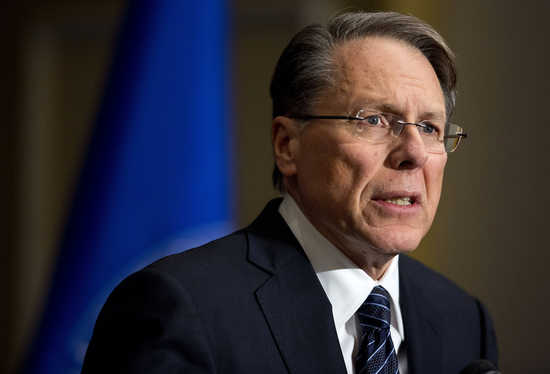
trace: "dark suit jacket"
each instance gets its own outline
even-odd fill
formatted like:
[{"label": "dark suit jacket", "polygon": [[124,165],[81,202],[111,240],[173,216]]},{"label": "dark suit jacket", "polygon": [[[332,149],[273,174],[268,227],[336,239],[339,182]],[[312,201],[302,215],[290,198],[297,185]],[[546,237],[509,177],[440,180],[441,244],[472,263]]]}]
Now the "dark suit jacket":
[{"label": "dark suit jacket", "polygon": [[[277,210],[280,200],[273,200],[249,227],[198,248],[165,258],[128,277],[113,292],[99,315],[83,366],[83,373],[240,373],[346,374],[345,368],[332,317],[331,306],[304,252]],[[459,289],[449,281],[407,256],[400,256],[400,297],[405,329],[405,338],[410,374],[456,374],[471,361],[481,358],[497,361],[495,336],[488,314],[479,302]]]}]

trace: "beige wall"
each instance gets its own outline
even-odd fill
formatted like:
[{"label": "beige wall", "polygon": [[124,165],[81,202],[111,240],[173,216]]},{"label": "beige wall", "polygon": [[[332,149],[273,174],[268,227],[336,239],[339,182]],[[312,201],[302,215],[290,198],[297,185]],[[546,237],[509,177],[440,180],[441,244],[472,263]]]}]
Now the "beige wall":
[{"label": "beige wall", "polygon": [[546,353],[545,337],[550,334],[549,300],[550,286],[547,266],[549,245],[546,236],[550,198],[546,188],[550,183],[549,157],[550,125],[546,111],[550,102],[548,68],[550,64],[550,50],[548,46],[550,2],[530,0],[518,2],[507,1],[463,1],[449,5],[447,17],[449,21],[449,41],[456,47],[461,74],[459,108],[456,119],[472,130],[472,137],[466,152],[450,162],[447,178],[447,195],[442,206],[447,227],[456,229],[460,234],[454,235],[447,246],[448,256],[441,264],[441,269],[484,300],[492,312],[499,334],[503,368],[508,373],[538,373],[550,371],[550,358]]},{"label": "beige wall", "polygon": [[[471,136],[465,147],[449,157],[444,193],[435,226],[415,255],[485,301],[495,319],[501,351],[501,365],[504,373],[538,373],[550,370],[550,357],[545,356],[545,336],[550,335],[549,303],[546,298],[550,285],[546,275],[547,254],[545,209],[549,207],[549,195],[545,190],[550,178],[547,164],[550,126],[545,110],[550,101],[549,80],[545,70],[550,63],[548,46],[550,2],[526,0],[519,3],[509,0],[476,0],[300,1],[281,0],[268,6],[252,0],[239,0],[234,3],[234,90],[237,161],[239,222],[243,224],[251,220],[275,192],[271,189],[270,108],[268,84],[278,54],[292,35],[304,23],[324,20],[339,9],[388,7],[417,15],[439,28],[457,53],[460,89],[455,120],[467,128]],[[0,330],[7,332],[0,349],[9,359],[0,361],[0,372],[8,372],[27,337],[43,297],[68,201],[103,81],[103,73],[109,60],[112,39],[124,1],[51,1],[40,7],[13,7],[16,17],[7,22],[12,38],[2,45],[10,58],[4,61],[5,71],[18,71],[6,81],[11,94],[3,97],[5,103],[12,103],[5,113],[7,132],[15,141],[4,147],[4,159],[11,179],[3,186],[9,219],[6,223],[8,244],[0,268],[5,307],[0,309]],[[75,26],[86,24],[88,33],[75,33]]]}]

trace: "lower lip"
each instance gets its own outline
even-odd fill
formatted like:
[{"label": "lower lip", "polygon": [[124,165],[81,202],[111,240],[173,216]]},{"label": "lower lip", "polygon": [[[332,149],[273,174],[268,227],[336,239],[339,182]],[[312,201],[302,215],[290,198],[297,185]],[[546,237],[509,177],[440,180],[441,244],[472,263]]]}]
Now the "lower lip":
[{"label": "lower lip", "polygon": [[416,202],[409,205],[399,205],[388,202],[384,200],[372,200],[374,203],[385,211],[389,213],[409,214],[413,214],[417,212],[420,208],[420,204]]}]

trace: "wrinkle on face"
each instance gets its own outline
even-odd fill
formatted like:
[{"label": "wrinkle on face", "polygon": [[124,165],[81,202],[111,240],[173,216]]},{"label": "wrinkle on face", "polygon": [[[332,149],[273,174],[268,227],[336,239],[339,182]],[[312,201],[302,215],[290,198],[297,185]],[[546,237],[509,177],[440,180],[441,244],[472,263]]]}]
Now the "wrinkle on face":
[{"label": "wrinkle on face", "polygon": [[[415,122],[420,115],[427,115],[431,117],[446,118],[445,107],[441,111],[441,105],[444,101],[443,93],[440,88],[440,96],[432,105],[422,100],[427,80],[439,82],[433,69],[427,74],[420,75],[411,73],[406,66],[400,66],[387,57],[386,51],[382,51],[373,43],[364,43],[364,38],[347,42],[336,49],[337,65],[342,69],[340,74],[342,79],[338,88],[339,94],[343,95],[348,98],[350,110],[355,106],[378,104],[390,104],[398,114],[408,113],[409,117],[402,118],[409,122]],[[405,42],[385,37],[369,37],[368,39],[375,41],[389,40],[393,45],[390,49],[404,48],[409,50],[410,54],[411,64],[420,61],[427,61],[425,56],[418,50]],[[407,87],[407,95],[403,94],[391,81],[400,80],[400,88]],[[368,80],[358,81],[355,76],[369,76]],[[360,60],[366,62],[359,65],[354,62]],[[424,106],[428,105],[428,108],[419,108],[420,103]],[[388,76],[392,76],[392,80],[387,80]],[[370,58],[365,61],[365,56]],[[410,118],[413,113],[415,118]]]},{"label": "wrinkle on face", "polygon": [[[431,225],[439,200],[446,154],[428,154],[416,129],[408,126],[395,141],[379,144],[374,144],[354,135],[346,123],[335,120],[313,120],[305,126],[298,139],[300,146],[296,161],[296,175],[292,176],[295,183],[288,190],[313,225],[331,242],[352,260],[367,271],[378,272],[395,254],[414,250]],[[445,102],[437,77],[428,61],[420,52],[403,42],[387,38],[369,37],[347,42],[336,48],[335,55],[336,66],[340,68],[336,86],[329,90],[314,106],[312,114],[353,115],[366,105],[392,108],[408,122],[419,122],[423,115],[445,116]],[[410,192],[419,196],[417,208],[412,215],[398,210],[388,210],[374,198],[389,191]]]}]

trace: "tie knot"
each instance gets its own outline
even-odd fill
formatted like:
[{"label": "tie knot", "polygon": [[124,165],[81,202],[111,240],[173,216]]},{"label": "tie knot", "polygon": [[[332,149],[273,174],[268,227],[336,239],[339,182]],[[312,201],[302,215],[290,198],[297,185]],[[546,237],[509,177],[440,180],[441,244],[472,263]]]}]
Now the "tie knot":
[{"label": "tie knot", "polygon": [[376,286],[364,302],[359,309],[357,314],[359,321],[362,326],[378,329],[389,329],[391,321],[390,298],[389,293],[381,286]]}]

